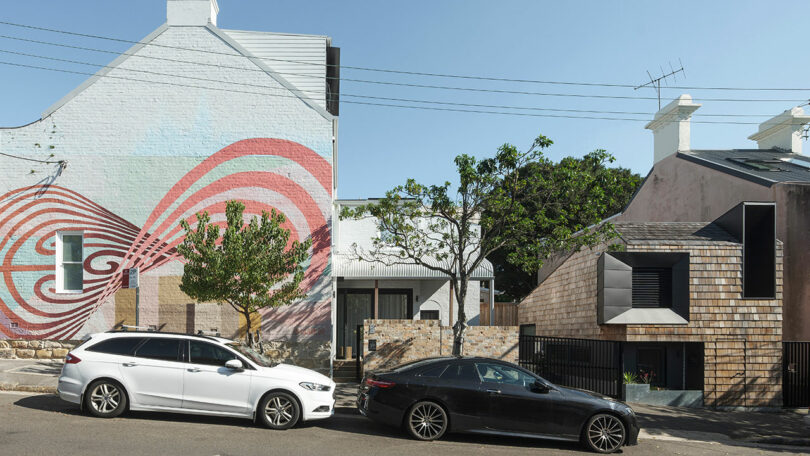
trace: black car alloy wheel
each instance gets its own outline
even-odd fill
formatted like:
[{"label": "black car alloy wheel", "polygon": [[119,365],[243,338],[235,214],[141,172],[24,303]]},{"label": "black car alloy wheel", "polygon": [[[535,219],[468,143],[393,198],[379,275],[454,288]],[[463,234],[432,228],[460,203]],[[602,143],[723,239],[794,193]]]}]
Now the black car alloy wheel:
[{"label": "black car alloy wheel", "polygon": [[597,452],[602,453],[612,453],[618,450],[624,444],[626,436],[625,427],[621,420],[616,416],[609,414],[597,414],[588,420],[584,433],[584,440],[588,447]]},{"label": "black car alloy wheel", "polygon": [[426,441],[435,440],[439,438],[446,432],[448,425],[448,420],[447,415],[443,408],[437,403],[430,401],[422,401],[415,404],[410,410],[406,418],[406,425],[409,432],[414,438]]}]

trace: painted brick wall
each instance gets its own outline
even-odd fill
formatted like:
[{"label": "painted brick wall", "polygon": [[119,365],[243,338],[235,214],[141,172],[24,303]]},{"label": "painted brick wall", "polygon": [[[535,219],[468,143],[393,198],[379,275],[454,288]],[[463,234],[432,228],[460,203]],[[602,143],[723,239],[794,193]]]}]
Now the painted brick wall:
[{"label": "painted brick wall", "polygon": [[[331,280],[328,276],[332,218],[332,120],[301,101],[205,27],[170,27],[159,31],[153,42],[165,47],[148,46],[128,52],[136,54],[65,102],[44,119],[22,127],[0,131],[0,152],[40,159],[65,160],[66,168],[3,158],[0,175],[0,274],[5,279],[0,286],[0,339],[74,339],[88,333],[106,330],[118,322],[134,323],[134,297],[130,290],[120,290],[120,270],[132,264],[141,267],[140,324],[163,324],[177,331],[217,328],[226,334],[236,333],[239,322],[233,311],[210,304],[198,307],[176,287],[183,269],[172,249],[182,234],[176,229],[180,221],[203,209],[211,211],[214,221],[223,220],[224,202],[230,199],[245,200],[250,214],[274,208],[288,215],[288,226],[300,240],[312,236],[316,244],[305,282],[309,296],[291,307],[261,313],[262,329],[266,339],[330,341]],[[54,231],[74,226],[85,231],[85,291],[74,296],[54,292]],[[226,82],[208,82],[144,73],[155,72]],[[156,57],[204,63],[200,65],[137,57]],[[267,93],[263,95],[237,93],[232,90]],[[175,47],[191,48],[203,51],[180,50]]]},{"label": "painted brick wall", "polygon": [[[453,331],[451,327],[442,326],[436,321],[402,320],[365,320],[364,325],[364,370],[368,371],[390,367],[407,362],[429,357],[452,355],[453,341]],[[517,363],[518,357],[518,328],[513,326],[469,326],[465,334],[464,355],[489,357]],[[372,352],[368,351],[368,340],[376,340],[377,351]],[[370,334],[370,323],[375,325],[374,333]]]},{"label": "painted brick wall", "polygon": [[[537,335],[630,341],[683,342],[704,342],[704,397],[707,405],[781,406],[782,312],[782,245],[777,243],[777,299],[765,300],[742,299],[742,278],[741,274],[742,248],[741,244],[686,241],[640,242],[626,244],[627,251],[689,252],[690,256],[690,316],[688,325],[597,325],[597,256],[606,250],[604,246],[575,253],[520,303],[519,310],[520,324],[535,324]],[[738,375],[741,371],[744,375],[745,382]]]}]

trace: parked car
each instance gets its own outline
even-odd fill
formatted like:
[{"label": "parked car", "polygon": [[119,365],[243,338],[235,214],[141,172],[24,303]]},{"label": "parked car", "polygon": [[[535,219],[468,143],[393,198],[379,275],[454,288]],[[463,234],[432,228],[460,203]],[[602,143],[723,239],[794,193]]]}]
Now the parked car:
[{"label": "parked car", "polygon": [[62,399],[76,404],[94,416],[107,418],[117,416],[126,410],[173,412],[238,417],[254,419],[273,429],[289,429],[299,422],[328,418],[333,414],[335,383],[325,376],[311,370],[284,364],[273,363],[256,351],[227,339],[216,337],[153,332],[111,332],[93,335],[68,354],[58,381],[58,394]]},{"label": "parked car", "polygon": [[395,426],[402,426],[413,438],[421,440],[435,440],[450,432],[470,432],[532,437],[581,442],[591,450],[601,453],[613,453],[625,445],[636,445],[639,431],[634,411],[625,404],[596,393],[557,386],[518,366],[504,361],[482,358],[445,357],[420,360],[384,371],[367,374],[360,386],[357,403],[360,413],[372,419]]}]

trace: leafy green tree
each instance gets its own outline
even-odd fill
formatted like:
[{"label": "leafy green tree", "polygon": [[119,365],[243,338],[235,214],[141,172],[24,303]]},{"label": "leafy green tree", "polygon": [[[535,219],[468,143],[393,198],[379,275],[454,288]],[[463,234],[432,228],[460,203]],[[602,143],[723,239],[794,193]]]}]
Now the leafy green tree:
[{"label": "leafy green tree", "polygon": [[187,234],[184,240],[176,249],[186,260],[180,290],[199,302],[226,302],[244,317],[246,322],[246,343],[253,345],[251,334],[251,315],[260,309],[285,305],[306,296],[299,286],[304,276],[304,270],[301,264],[308,256],[308,252],[312,244],[311,240],[289,242],[290,231],[281,226],[286,220],[284,215],[274,210],[270,213],[263,211],[260,218],[254,217],[245,225],[243,216],[245,207],[240,201],[228,201],[226,207],[227,226],[222,236],[218,225],[211,222],[208,212],[197,213],[197,226],[193,229],[185,219],[181,224]]},{"label": "leafy green tree", "polygon": [[[422,185],[411,179],[387,192],[385,197],[377,202],[342,210],[341,218],[373,217],[378,225],[380,235],[374,239],[370,249],[354,248],[354,254],[362,260],[386,264],[416,263],[447,276],[453,284],[458,310],[454,330],[454,354],[462,354],[467,321],[464,306],[472,272],[492,253],[505,248],[511,252],[510,260],[524,268],[537,268],[551,252],[595,244],[613,236],[612,226],[604,225],[585,230],[567,214],[602,211],[603,199],[595,196],[615,192],[608,180],[606,189],[588,185],[591,180],[587,170],[574,166],[556,168],[552,178],[522,172],[527,166],[548,165],[549,161],[541,153],[553,143],[542,135],[536,138],[529,149],[521,151],[509,143],[500,147],[494,158],[478,159],[463,153],[455,158],[459,185],[453,189],[449,181],[441,185]],[[547,211],[531,211],[539,205],[560,206],[573,202],[561,195],[580,195],[567,210]],[[536,233],[547,233],[542,239]]]},{"label": "leafy green tree", "polygon": [[[604,150],[599,149],[581,158],[566,157],[558,163],[548,160],[539,160],[526,165],[518,171],[530,187],[529,192],[544,196],[525,203],[528,216],[564,221],[564,225],[576,231],[595,224],[606,218],[621,212],[628,203],[642,182],[642,178],[628,169],[619,167],[608,167],[615,159]],[[534,261],[527,261],[526,255],[532,255],[532,250],[503,246],[487,258],[494,264],[496,288],[504,292],[498,300],[518,301],[530,293],[536,285],[536,272],[540,264]],[[533,237],[537,239],[548,239],[559,228],[558,224],[538,224]],[[571,185],[570,176],[577,176],[578,181]]]}]

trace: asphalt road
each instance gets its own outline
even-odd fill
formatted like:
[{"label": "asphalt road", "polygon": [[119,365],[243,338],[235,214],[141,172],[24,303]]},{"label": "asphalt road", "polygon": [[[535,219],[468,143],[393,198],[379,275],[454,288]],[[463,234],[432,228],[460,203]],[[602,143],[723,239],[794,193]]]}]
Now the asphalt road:
[{"label": "asphalt road", "polygon": [[[426,456],[439,455],[491,456],[506,455],[587,454],[578,445],[538,440],[464,435],[451,435],[439,442],[420,442],[409,439],[398,430],[376,424],[360,416],[339,414],[328,420],[304,424],[289,431],[270,431],[245,420],[186,415],[134,412],[115,419],[98,419],[81,414],[78,408],[51,395],[35,395],[19,393],[0,393],[0,455],[156,455],[331,455],[365,456],[412,455]],[[800,448],[780,448],[773,451],[727,442],[722,444],[693,441],[658,440],[643,438],[638,446],[624,448],[625,455],[708,455],[731,454],[736,456],[774,454],[804,454]]]}]

